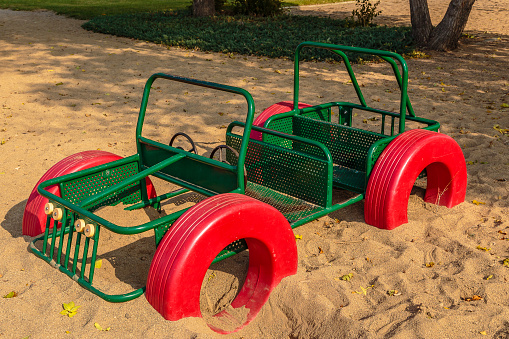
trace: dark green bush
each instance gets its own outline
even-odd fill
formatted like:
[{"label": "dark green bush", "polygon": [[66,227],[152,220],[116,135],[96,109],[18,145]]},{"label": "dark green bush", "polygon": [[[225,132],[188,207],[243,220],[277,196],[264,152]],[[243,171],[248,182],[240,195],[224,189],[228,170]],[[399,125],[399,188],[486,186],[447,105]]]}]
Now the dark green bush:
[{"label": "dark green bush", "polygon": [[[293,59],[295,49],[302,41],[313,41],[392,51],[402,54],[411,52],[413,43],[410,28],[378,26],[372,27],[351,27],[348,21],[325,18],[283,15],[271,17],[219,16],[204,18],[195,18],[184,12],[157,12],[127,15],[107,16],[100,16],[84,24],[83,28],[98,32],[139,39],[167,45],[208,51]],[[332,60],[336,58],[328,51],[316,49],[305,49],[304,60]],[[349,55],[352,60],[367,59],[365,55]]]},{"label": "dark green bush", "polygon": [[273,16],[282,13],[282,0],[234,0],[233,5],[233,10],[235,14],[244,15],[265,16]]}]

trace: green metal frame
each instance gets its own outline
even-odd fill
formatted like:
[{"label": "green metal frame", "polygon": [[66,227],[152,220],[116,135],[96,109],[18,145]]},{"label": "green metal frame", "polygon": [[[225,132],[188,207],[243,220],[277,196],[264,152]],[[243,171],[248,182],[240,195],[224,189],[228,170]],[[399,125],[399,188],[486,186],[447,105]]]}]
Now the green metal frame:
[{"label": "green metal frame", "polygon": [[[48,217],[45,233],[32,241],[30,247],[34,253],[66,274],[86,289],[111,302],[125,302],[143,294],[144,288],[120,295],[110,295],[98,290],[92,285],[99,238],[99,232],[102,227],[119,234],[128,235],[154,230],[157,244],[174,221],[178,219],[188,208],[183,209],[160,218],[137,226],[127,227],[117,225],[94,214],[94,210],[106,204],[113,205],[120,202],[119,193],[134,185],[139,191],[140,200],[125,210],[132,210],[152,205],[157,207],[162,201],[191,190],[209,196],[226,192],[244,193],[245,189],[243,167],[251,127],[254,117],[254,101],[248,92],[240,88],[158,73],[151,76],[146,83],[136,129],[136,141],[138,153],[130,157],[45,181],[39,185],[38,192],[64,211],[61,228],[57,231],[57,223]],[[243,96],[247,101],[246,129],[240,150],[239,163],[234,166],[168,146],[142,136],[143,125],[151,88],[155,80],[160,78],[210,88]],[[59,184],[62,192],[66,183],[89,177],[105,177],[116,168],[133,163],[137,164],[138,172],[127,176],[118,182],[100,190],[98,193],[78,199],[67,196],[59,197],[47,191],[46,187]],[[166,193],[148,200],[144,179],[150,175],[155,176],[184,187],[178,191]],[[74,231],[74,222],[78,219],[83,219],[97,227],[93,238],[88,238]],[[215,261],[221,260],[242,250],[238,245],[231,249],[223,251]],[[205,175],[188,170],[196,167],[214,172],[215,176]],[[173,174],[183,170],[195,177],[187,177],[183,180]],[[92,242],[91,263],[87,264],[90,240]],[[79,256],[80,243],[84,237],[83,255]],[[34,245],[42,240],[42,252]],[[69,253],[74,244],[75,255],[71,257]],[[54,259],[54,251],[58,241],[58,253]],[[77,276],[79,259],[81,259],[81,267]],[[222,173],[223,181],[217,178],[218,173]],[[64,236],[67,236],[67,244],[64,246]],[[212,181],[200,179],[213,177]],[[66,256],[61,257],[65,247]],[[88,187],[86,180],[83,185]]]},{"label": "green metal frame", "polygon": [[[298,109],[299,95],[299,75],[300,53],[305,48],[317,48],[329,50],[335,54],[339,55],[342,59],[344,63],[362,107],[365,109],[369,107],[365,100],[350,63],[349,59],[345,52],[349,52],[362,53],[370,55],[377,56],[386,61],[390,64],[395,74],[396,79],[401,91],[399,123],[399,134],[405,131],[405,123],[406,111],[408,110],[410,116],[416,117],[409,99],[407,91],[408,85],[408,67],[405,60],[398,54],[392,52],[362,48],[353,47],[314,42],[303,42],[296,48],[294,63],[294,110]],[[398,62],[403,72],[399,71]]]},{"label": "green metal frame", "polygon": [[[45,233],[31,241],[30,248],[35,254],[76,281],[86,289],[108,301],[119,302],[131,300],[143,294],[145,287],[124,294],[110,295],[93,287],[94,271],[101,227],[125,236],[154,230],[156,246],[171,226],[188,208],[170,214],[137,226],[127,227],[117,225],[96,215],[95,210],[105,205],[131,204],[124,209],[129,211],[149,206],[160,208],[162,201],[192,191],[208,196],[231,192],[279,200],[288,210],[286,216],[294,228],[364,199],[365,186],[378,157],[389,142],[405,130],[405,121],[412,121],[423,125],[425,129],[438,131],[439,122],[416,117],[407,93],[408,71],[405,60],[396,53],[313,42],[305,42],[296,47],[293,110],[270,117],[263,127],[252,126],[255,108],[253,99],[249,92],[241,88],[159,73],[152,75],[145,84],[136,130],[136,154],[123,159],[45,181],[38,186],[38,192],[64,211],[61,226],[48,215]],[[146,111],[152,86],[157,79],[170,80],[240,95],[247,101],[246,122],[231,122],[226,131],[226,142],[238,152],[238,156],[227,150],[228,164],[160,143],[142,135]],[[329,50],[342,57],[360,103],[332,102],[298,110],[299,92],[299,59],[302,48],[320,48]],[[348,51],[376,55],[391,65],[401,91],[400,113],[396,113],[368,107],[347,56]],[[356,176],[362,175],[363,182],[351,191],[359,193],[346,201],[332,204],[332,188],[340,187],[334,173],[341,161],[333,143],[318,132],[303,131],[300,122],[322,127],[331,140],[331,132],[370,136],[373,143],[365,147],[360,155],[365,164],[356,170]],[[382,130],[378,133],[352,128],[352,120],[354,108],[382,115]],[[178,185],[181,189],[149,199],[146,187],[146,178],[150,175]],[[216,257],[215,263],[246,249],[245,242],[241,240],[231,244]],[[96,226],[94,237],[89,238],[74,230],[74,223],[78,218]],[[340,113],[338,124],[331,123],[332,107],[337,107]],[[58,184],[63,194],[60,198],[45,189]],[[250,139],[251,130],[262,132],[262,141]],[[277,171],[285,180],[281,183],[274,179],[271,171]],[[303,213],[290,210],[295,204],[306,207]],[[391,119],[390,133],[385,131],[386,118]],[[315,177],[306,174],[306,169],[310,169]],[[42,251],[35,246],[42,241]],[[279,157],[285,158],[289,163],[281,162]],[[234,132],[235,128],[242,129],[242,133]]]}]

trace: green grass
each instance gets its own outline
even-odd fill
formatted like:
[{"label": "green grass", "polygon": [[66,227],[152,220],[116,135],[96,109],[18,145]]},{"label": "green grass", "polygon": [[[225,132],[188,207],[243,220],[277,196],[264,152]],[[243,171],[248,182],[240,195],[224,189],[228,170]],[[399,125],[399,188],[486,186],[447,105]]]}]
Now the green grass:
[{"label": "green grass", "polygon": [[[30,10],[45,9],[50,10],[60,14],[80,19],[88,20],[98,16],[107,15],[162,11],[183,9],[192,4],[192,0],[0,0],[0,8],[7,9],[32,11]],[[305,5],[347,1],[348,0],[290,0],[284,3],[285,6]]]},{"label": "green grass", "polygon": [[88,20],[98,16],[146,12],[184,9],[192,3],[191,0],[0,0],[0,8],[18,10],[26,10],[28,11],[40,9],[45,9],[53,11],[60,14],[80,19]]},{"label": "green grass", "polygon": [[[82,26],[88,30],[163,44],[170,46],[178,46],[186,48],[195,48],[206,51],[252,55],[292,59],[296,46],[306,40],[393,51],[402,54],[409,53],[413,50],[411,32],[410,28],[384,27],[352,27],[349,21],[326,18],[283,15],[275,17],[257,18],[238,16],[219,16],[211,18],[195,18],[183,12],[160,12],[156,13],[144,13],[125,15],[96,17]],[[309,60],[324,60],[332,58],[330,52],[316,49],[303,56]],[[353,60],[366,57],[358,55],[350,55]]]},{"label": "green grass", "polygon": [[284,6],[296,6],[313,5],[322,4],[337,3],[341,2],[352,1],[353,0],[286,0],[288,1],[283,1]]}]

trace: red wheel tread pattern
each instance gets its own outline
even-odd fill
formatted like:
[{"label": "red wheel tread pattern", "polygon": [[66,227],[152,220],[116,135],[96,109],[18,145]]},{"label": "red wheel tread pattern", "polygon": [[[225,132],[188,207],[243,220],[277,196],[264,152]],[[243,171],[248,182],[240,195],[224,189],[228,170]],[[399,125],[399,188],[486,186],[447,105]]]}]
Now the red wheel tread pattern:
[{"label": "red wheel tread pattern", "polygon": [[[248,324],[257,314],[268,299],[270,293],[284,277],[295,274],[297,270],[297,251],[294,236],[289,224],[282,214],[273,207],[247,196],[229,193],[208,198],[187,211],[176,221],[159,245],[150,267],[146,289],[146,297],[150,304],[167,320],[175,321],[185,317],[201,317],[199,301],[201,285],[207,270],[215,257],[222,249],[235,240],[245,239],[249,249],[249,266],[245,283],[237,297],[231,304],[232,308],[246,307],[249,311],[246,322],[233,331],[236,331]],[[214,316],[221,317],[229,317],[228,313],[224,311]],[[209,325],[215,331],[221,333],[229,333],[222,330]]]},{"label": "red wheel tread pattern", "polygon": [[450,136],[422,129],[416,129],[405,132],[394,139],[382,153],[375,165],[369,179],[366,192],[364,213],[366,223],[380,228],[389,230],[408,222],[407,211],[409,197],[414,183],[419,174],[426,168],[427,174],[427,187],[424,201],[433,203],[450,208],[464,201],[466,190],[467,176],[465,159],[459,146]]},{"label": "red wheel tread pattern", "polygon": [[[272,116],[278,114],[291,111],[294,107],[292,101],[284,101],[276,103],[270,106],[261,113],[253,122],[253,126],[263,127],[267,119]],[[252,131],[250,135],[251,139],[262,141],[262,133],[257,131]],[[298,103],[298,108],[300,109],[308,107],[311,107],[311,105],[303,103]]]},{"label": "red wheel tread pattern", "polygon": [[[36,184],[29,197],[23,214],[22,231],[23,235],[32,236],[38,236],[44,232],[47,218],[44,212],[44,207],[48,200],[37,192],[37,188],[41,182],[89,168],[117,160],[123,158],[110,152],[91,150],[77,153],[67,157],[52,166],[41,178]],[[150,179],[147,178],[147,192],[149,197],[156,197],[155,191]],[[58,185],[53,185],[45,189],[51,193],[61,197],[60,189]]]}]

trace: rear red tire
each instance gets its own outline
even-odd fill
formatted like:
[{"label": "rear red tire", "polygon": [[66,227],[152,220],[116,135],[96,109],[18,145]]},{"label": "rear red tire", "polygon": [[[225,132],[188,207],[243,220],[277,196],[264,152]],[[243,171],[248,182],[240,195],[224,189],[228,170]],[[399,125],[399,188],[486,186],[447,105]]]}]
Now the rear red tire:
[{"label": "rear red tire", "polygon": [[[27,201],[23,216],[22,229],[23,235],[32,236],[37,236],[43,233],[45,229],[47,215],[44,212],[44,207],[48,200],[37,192],[37,188],[41,182],[89,168],[111,162],[123,158],[119,156],[105,151],[92,150],[76,153],[60,161],[53,166],[42,176],[33,189]],[[60,189],[58,185],[54,185],[46,188],[46,190],[55,195],[61,197]],[[147,177],[147,192],[149,197],[155,197],[155,191],[152,184]]]},{"label": "rear red tire", "polygon": [[382,153],[375,165],[369,179],[366,192],[364,213],[366,223],[384,229],[391,229],[408,222],[407,211],[409,197],[414,183],[420,173],[425,169],[427,173],[427,187],[424,201],[450,208],[464,201],[466,193],[467,176],[465,159],[459,146],[450,136],[422,129],[415,129],[402,133],[391,142]]},{"label": "rear red tire", "polygon": [[[162,240],[152,261],[147,281],[146,297],[150,304],[167,320],[175,321],[185,317],[202,317],[199,302],[201,285],[208,268],[218,253],[230,243],[244,238],[249,248],[249,266],[246,280],[239,294],[231,304],[232,308],[240,308],[244,306],[249,310],[245,322],[232,331],[236,331],[248,324],[257,314],[268,299],[271,292],[284,277],[295,274],[297,269],[297,251],[294,235],[288,222],[281,213],[271,206],[244,195],[227,193],[208,198],[187,211],[177,220]],[[214,317],[226,317],[231,316],[227,311],[223,311]],[[226,333],[232,332],[216,328],[209,324],[215,332]]]},{"label": "rear red tire", "polygon": [[[283,101],[277,103],[270,106],[261,113],[253,122],[253,126],[263,127],[267,119],[274,115],[290,111],[294,109],[293,102],[289,101]],[[261,141],[262,139],[262,133],[257,131],[252,131],[249,138]],[[311,105],[303,103],[298,103],[298,108],[300,109],[308,107],[311,107]]]}]

